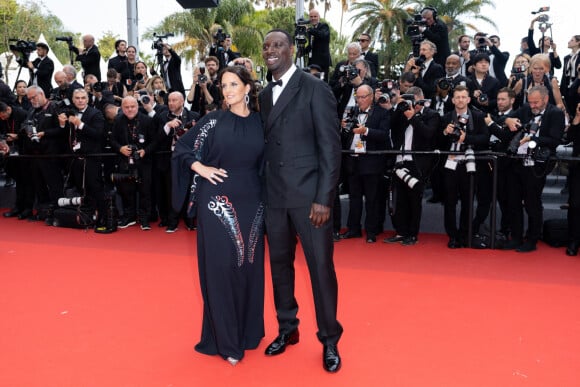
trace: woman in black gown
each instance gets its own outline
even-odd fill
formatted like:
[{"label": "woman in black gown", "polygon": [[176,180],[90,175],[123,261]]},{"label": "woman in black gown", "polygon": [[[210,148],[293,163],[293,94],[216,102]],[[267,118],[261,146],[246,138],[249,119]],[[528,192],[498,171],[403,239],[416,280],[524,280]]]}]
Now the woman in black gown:
[{"label": "woman in black gown", "polygon": [[[234,365],[243,358],[245,349],[255,349],[264,335],[263,309],[264,301],[264,259],[263,206],[260,199],[259,169],[262,158],[264,141],[261,120],[256,110],[254,83],[249,72],[240,65],[224,69],[220,75],[223,96],[230,109],[209,113],[198,121],[196,126],[178,140],[173,156],[174,208],[182,208],[186,191],[190,188],[188,209],[195,208],[198,222],[197,245],[199,277],[204,304],[201,341],[194,348],[199,352],[210,355],[219,355]],[[193,170],[193,181],[190,176]]]}]

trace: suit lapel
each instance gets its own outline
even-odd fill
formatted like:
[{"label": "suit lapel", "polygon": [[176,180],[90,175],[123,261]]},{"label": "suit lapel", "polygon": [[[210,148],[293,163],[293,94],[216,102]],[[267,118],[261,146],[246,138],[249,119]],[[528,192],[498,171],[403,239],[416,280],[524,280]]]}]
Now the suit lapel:
[{"label": "suit lapel", "polygon": [[[273,123],[284,110],[288,104],[292,101],[294,97],[298,92],[300,90],[301,78],[305,74],[299,69],[297,69],[291,78],[276,102],[267,116],[266,123],[266,128],[270,128]],[[270,94],[267,101],[272,101],[271,95],[272,91],[270,89]]]}]

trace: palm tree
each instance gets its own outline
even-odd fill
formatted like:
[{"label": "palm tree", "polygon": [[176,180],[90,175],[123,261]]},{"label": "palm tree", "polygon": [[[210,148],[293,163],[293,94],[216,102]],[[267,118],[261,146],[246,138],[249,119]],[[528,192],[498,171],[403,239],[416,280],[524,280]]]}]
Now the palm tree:
[{"label": "palm tree", "polygon": [[410,6],[410,2],[403,0],[369,0],[352,4],[351,9],[352,15],[348,21],[359,22],[359,25],[353,34],[353,38],[357,36],[361,33],[367,33],[371,35],[375,41],[379,42],[383,53],[379,53],[380,63],[384,64],[386,71],[390,71],[392,65],[396,63],[400,63],[404,62],[410,49],[410,44],[405,36],[406,26],[405,20],[409,19],[409,13],[406,8]]}]

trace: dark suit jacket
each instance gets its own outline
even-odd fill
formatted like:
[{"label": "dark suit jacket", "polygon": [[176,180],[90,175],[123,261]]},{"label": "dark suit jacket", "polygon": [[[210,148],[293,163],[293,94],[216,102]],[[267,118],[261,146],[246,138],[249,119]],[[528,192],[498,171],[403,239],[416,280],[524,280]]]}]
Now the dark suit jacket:
[{"label": "dark suit jacket", "polygon": [[329,26],[325,23],[319,22],[315,29],[314,27],[308,29],[309,40],[309,44],[306,49],[309,54],[308,64],[318,64],[325,72],[331,64],[331,58],[329,46],[330,40],[330,31]]},{"label": "dark suit jacket", "polygon": [[371,69],[371,74],[373,77],[377,77],[379,65],[379,61],[378,54],[374,53],[368,50],[366,54],[364,54],[364,59],[368,62]]},{"label": "dark suit jacket", "polygon": [[434,100],[435,96],[436,88],[436,81],[441,78],[445,76],[445,72],[444,68],[433,60],[430,64],[423,77],[420,72],[419,75],[414,84],[422,89],[425,98],[428,99]]},{"label": "dark suit jacket", "polygon": [[[571,59],[571,55],[569,54],[564,57],[564,63],[562,75],[562,79],[560,85],[561,95],[566,99],[566,103],[569,113],[575,112],[577,103],[580,101],[580,97],[577,92],[576,89],[574,90],[569,89],[570,82],[574,80],[567,75],[567,70],[569,63]],[[574,64],[573,63],[574,68],[578,68],[580,65],[580,55],[578,55]],[[578,77],[579,74],[577,74],[577,79]]]},{"label": "dark suit jacket", "polygon": [[52,83],[51,83],[54,70],[54,63],[49,57],[45,57],[41,62],[41,58],[36,58],[32,63],[37,70],[33,77],[30,78],[29,86],[33,84],[33,78],[35,78],[38,85],[42,88],[44,92],[46,97],[48,98],[52,89]]},{"label": "dark suit jacket", "polygon": [[181,59],[179,55],[172,49],[168,50],[171,54],[171,58],[168,65],[167,72],[167,76],[170,82],[171,87],[169,91],[180,91],[185,97],[185,91],[182,79],[181,72]]},{"label": "dark suit jacket", "polygon": [[[390,118],[389,111],[377,105],[371,107],[365,125],[368,129],[368,135],[361,135],[361,140],[366,142],[366,151],[388,150],[392,148],[390,133]],[[345,164],[345,170],[350,174],[355,173],[360,175],[371,174],[381,174],[385,172],[387,160],[387,155],[373,154],[359,154],[357,158],[357,169],[350,168],[349,164],[354,158],[350,155],[345,155],[343,160]],[[346,133],[342,130],[342,135],[343,149],[349,150],[355,134],[351,131]],[[359,112],[357,106],[354,113],[356,118]]]},{"label": "dark suit jacket", "polygon": [[264,174],[266,179],[265,198],[267,205],[276,208],[288,208],[309,207],[314,203],[332,207],[340,170],[341,150],[338,119],[336,115],[336,104],[334,96],[326,83],[302,71],[297,69],[285,87],[276,104],[272,107],[272,88],[267,86],[260,95],[261,114],[264,124],[265,134]]},{"label": "dark suit jacket", "polygon": [[51,101],[43,107],[38,109],[31,109],[28,113],[27,120],[33,120],[36,124],[37,132],[45,132],[44,136],[40,139],[39,143],[34,143],[26,136],[24,143],[24,147],[28,149],[27,153],[38,153],[38,151],[43,154],[58,154],[66,152],[66,133],[65,129],[60,127],[58,120],[58,116],[59,110],[54,102]]},{"label": "dark suit jacket", "polygon": [[84,124],[83,129],[77,130],[67,123],[65,127],[67,134],[69,147],[68,152],[73,152],[72,146],[74,139],[81,144],[80,149],[73,153],[82,154],[101,153],[103,148],[105,120],[101,112],[98,110],[89,106],[82,115],[81,120]]},{"label": "dark suit jacket", "polygon": [[[157,142],[158,138],[156,129],[151,118],[144,114],[139,112],[133,121],[133,124],[136,123],[136,132],[139,138],[132,139],[129,133],[129,119],[123,114],[119,114],[115,119],[111,140],[111,146],[113,151],[120,155],[120,147],[131,144],[136,145],[140,149],[145,149],[145,157],[141,162],[151,162],[153,153],[156,149]],[[125,157],[121,156],[124,162]],[[138,140],[142,137],[142,141]]]},{"label": "dark suit jacket", "polygon": [[[410,124],[413,128],[411,151],[431,151],[435,149],[435,136],[440,127],[440,116],[436,111],[428,108],[424,108],[422,114],[415,114],[409,121],[402,111],[394,110],[391,122],[391,136],[393,143],[393,149],[400,150],[404,144],[406,129]],[[434,157],[429,155],[413,155],[413,161],[424,178],[433,169],[434,161]]]},{"label": "dark suit jacket", "polygon": [[446,24],[441,20],[437,19],[435,23],[431,26],[426,29],[423,33],[424,37],[434,43],[437,47],[437,51],[434,56],[434,61],[444,67],[447,58],[450,54],[450,50],[448,34],[448,28]]},{"label": "dark suit jacket", "polygon": [[[158,135],[157,148],[157,152],[166,152],[156,154],[154,160],[155,168],[158,170],[169,170],[171,166],[171,155],[173,139],[176,134],[174,129],[171,129],[169,133],[167,134],[164,129],[165,124],[174,118],[173,115],[170,119],[170,110],[165,110],[159,114],[159,125],[157,129],[157,137]],[[194,120],[198,120],[200,115],[185,108],[184,107],[181,120],[183,125],[190,123]]]},{"label": "dark suit jacket", "polygon": [[[510,55],[508,52],[502,52],[494,45],[492,45],[486,55],[494,55],[492,62],[490,65],[493,69],[495,76],[500,84],[500,88],[507,86],[508,82],[507,77],[505,73],[505,68]],[[473,64],[473,58],[478,54],[478,50],[470,50],[470,61],[466,65],[467,70]]]},{"label": "dark suit jacket", "polygon": [[[561,144],[562,137],[564,132],[565,122],[565,116],[563,111],[555,106],[550,104],[548,104],[542,117],[539,131],[539,135],[534,137],[534,139],[539,147],[548,147],[554,155],[555,153],[557,146]],[[523,125],[531,121],[534,116],[529,105],[530,104],[525,104],[513,113],[511,116],[518,118]]]},{"label": "dark suit jacket", "polygon": [[84,53],[80,54],[77,53],[76,61],[80,61],[83,69],[84,75],[91,74],[95,75],[100,82],[101,80],[101,74],[100,63],[101,55],[97,46],[93,45],[89,50]]},{"label": "dark suit jacket", "polygon": [[[499,81],[495,78],[489,75],[486,76],[480,86],[476,79],[474,74],[470,74],[469,78],[472,84],[475,88],[474,90],[470,90],[471,92],[471,105],[482,111],[486,112],[490,112],[496,109],[497,105],[497,93],[501,87]],[[473,92],[476,90],[480,90],[482,94],[486,94],[488,98],[488,105],[486,106],[479,103],[478,99],[473,96]]]}]

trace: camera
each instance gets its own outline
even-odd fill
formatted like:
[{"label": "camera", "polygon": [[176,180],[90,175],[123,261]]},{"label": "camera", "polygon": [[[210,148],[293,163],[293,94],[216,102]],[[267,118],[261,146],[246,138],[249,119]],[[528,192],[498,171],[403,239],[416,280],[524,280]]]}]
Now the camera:
[{"label": "camera", "polygon": [[415,100],[415,96],[412,94],[402,94],[401,97],[403,100],[398,103],[396,110],[402,112],[412,109],[416,106],[420,105],[421,106],[429,107],[432,100],[426,99]]},{"label": "camera", "polygon": [[488,53],[487,38],[488,33],[479,33],[478,36],[476,43],[475,41],[476,47],[476,52],[479,53]]},{"label": "camera", "polygon": [[421,33],[420,27],[427,25],[425,20],[421,14],[415,14],[412,19],[407,19],[405,22],[407,25],[406,35],[412,38],[423,38],[422,31]]},{"label": "camera", "polygon": [[310,25],[310,20],[300,18],[296,21],[295,25],[295,29],[294,38],[297,46],[298,45],[305,45],[308,39],[307,38],[307,32],[308,32],[306,27],[309,23]]},{"label": "camera", "polygon": [[406,183],[409,188],[413,189],[420,181],[415,177],[411,175],[409,169],[403,167],[399,167],[394,170],[395,174],[405,183]]},{"label": "camera", "polygon": [[142,103],[140,104],[147,104],[151,103],[151,98],[146,90],[139,90],[138,93],[138,101]]},{"label": "camera", "polygon": [[22,54],[27,55],[31,53],[35,50],[36,50],[36,42],[32,41],[28,41],[20,39],[9,39],[9,41],[14,42],[16,42],[16,44],[10,44],[9,47],[11,51],[14,51],[22,53]]},{"label": "camera", "polygon": [[71,36],[66,36],[64,37],[55,37],[56,42],[57,41],[61,41],[65,42],[72,43],[73,39]]},{"label": "camera", "polygon": [[454,128],[453,132],[447,135],[452,139],[452,142],[456,142],[460,139],[462,132],[466,132],[467,131],[467,127],[469,120],[469,115],[465,114],[462,114],[457,117],[457,122],[453,124]]},{"label": "camera", "polygon": [[[182,121],[180,125],[176,128],[175,129],[175,135],[176,137],[180,137],[185,134],[187,130],[191,129],[195,123],[195,121],[191,120],[193,121],[185,122],[185,123]],[[182,120],[179,116],[174,115],[173,113],[169,113],[168,116],[168,120],[170,121],[174,119],[178,119]]]},{"label": "camera", "polygon": [[153,33],[153,37],[157,39],[152,43],[152,45],[151,49],[157,50],[158,52],[162,52],[164,45],[163,39],[167,39],[169,37],[174,37],[174,33],[168,33],[163,35],[159,35],[155,33]]},{"label": "camera", "polygon": [[92,84],[91,83],[90,87],[92,91],[97,92],[102,92],[102,91],[107,89],[108,87],[108,83],[106,82],[96,82]]},{"label": "camera", "polygon": [[377,103],[382,104],[386,103],[390,101],[390,95],[388,94],[381,94],[377,100]]},{"label": "camera", "polygon": [[419,55],[419,56],[414,58],[415,66],[421,69],[422,71],[425,67],[425,65],[426,57],[423,55]]},{"label": "camera", "polygon": [[227,37],[227,36],[223,31],[223,29],[219,28],[216,33],[213,37],[218,46],[221,46]]},{"label": "camera", "polygon": [[528,146],[529,154],[535,162],[540,163],[544,163],[548,161],[551,155],[550,149],[546,147],[539,147],[535,140],[530,140]]},{"label": "camera", "polygon": [[477,99],[479,104],[480,103],[481,104],[489,101],[488,96],[487,94],[483,93],[482,94],[481,93]]},{"label": "camera", "polygon": [[72,206],[79,206],[83,204],[83,197],[78,196],[80,197],[65,198],[67,197],[59,198],[57,202],[57,203],[59,207]]},{"label": "camera", "polygon": [[507,153],[514,155],[518,153],[518,148],[520,147],[520,143],[524,136],[529,134],[533,135],[538,132],[539,126],[536,122],[529,122],[518,130],[512,138],[508,146]]},{"label": "camera", "polygon": [[356,127],[358,123],[358,119],[355,115],[355,108],[345,109],[343,116],[343,120],[344,120],[346,124],[344,128],[343,129],[344,133],[350,133]]},{"label": "camera", "polygon": [[394,90],[398,90],[399,86],[398,87],[398,82],[395,80],[389,79],[385,79],[380,82],[380,89],[381,93],[386,94],[387,94],[391,97],[392,97],[397,93],[394,93]]},{"label": "camera", "polygon": [[549,21],[549,15],[545,14],[543,14],[538,16],[537,21],[541,23],[545,23]]},{"label": "camera", "polygon": [[38,142],[40,141],[40,137],[38,137],[37,132],[36,122],[33,120],[25,120],[22,125],[23,128],[26,133],[30,139],[31,141],[39,143]]},{"label": "camera", "polygon": [[351,65],[341,65],[339,68],[339,72],[340,76],[349,80],[349,81],[355,79],[359,74],[358,70],[355,66]]},{"label": "camera", "polygon": [[449,92],[453,90],[454,88],[454,84],[450,79],[446,78],[441,78],[436,81],[436,85],[438,89]]},{"label": "camera", "polygon": [[131,153],[129,156],[129,163],[130,165],[134,165],[138,163],[140,160],[140,155],[138,151],[139,150],[136,145],[129,145],[131,152]]},{"label": "camera", "polygon": [[167,92],[161,89],[158,89],[154,90],[155,97],[156,96],[158,96],[162,98],[165,98],[167,94]]}]

